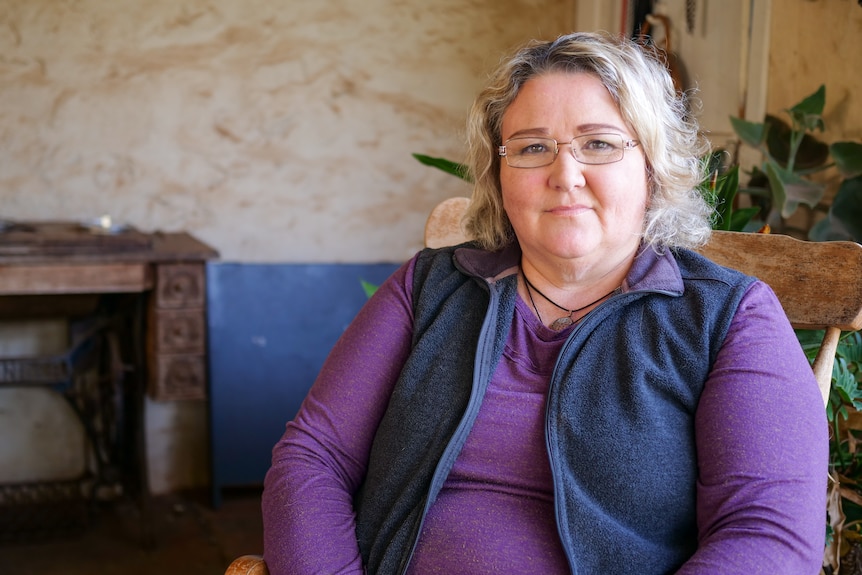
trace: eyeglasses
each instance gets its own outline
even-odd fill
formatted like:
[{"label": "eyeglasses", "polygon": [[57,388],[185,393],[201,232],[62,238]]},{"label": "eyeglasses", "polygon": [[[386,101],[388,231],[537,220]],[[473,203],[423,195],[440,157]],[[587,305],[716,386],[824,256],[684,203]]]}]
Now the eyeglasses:
[{"label": "eyeglasses", "polygon": [[505,157],[508,166],[518,168],[536,168],[553,164],[559,152],[559,145],[569,145],[572,155],[578,162],[588,165],[599,165],[617,162],[623,159],[625,151],[634,148],[640,143],[636,140],[626,140],[619,134],[598,133],[578,136],[573,138],[570,143],[558,143],[555,139],[538,137],[518,137],[507,140],[504,145],[499,146],[498,152],[499,156]]}]

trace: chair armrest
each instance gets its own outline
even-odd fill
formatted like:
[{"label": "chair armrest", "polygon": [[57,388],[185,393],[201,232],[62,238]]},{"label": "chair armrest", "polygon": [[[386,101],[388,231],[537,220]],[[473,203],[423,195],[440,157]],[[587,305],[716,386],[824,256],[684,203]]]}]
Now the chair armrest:
[{"label": "chair armrest", "polygon": [[266,564],[262,556],[258,555],[244,555],[233,560],[225,572],[225,575],[269,575]]}]

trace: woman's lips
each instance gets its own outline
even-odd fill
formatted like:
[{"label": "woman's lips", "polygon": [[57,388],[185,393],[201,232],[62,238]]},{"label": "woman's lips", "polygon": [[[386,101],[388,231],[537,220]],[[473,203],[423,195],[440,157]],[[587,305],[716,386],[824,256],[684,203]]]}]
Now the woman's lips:
[{"label": "woman's lips", "polygon": [[557,206],[547,211],[554,215],[568,216],[569,215],[576,215],[590,210],[590,208],[584,205],[574,205],[570,206]]}]

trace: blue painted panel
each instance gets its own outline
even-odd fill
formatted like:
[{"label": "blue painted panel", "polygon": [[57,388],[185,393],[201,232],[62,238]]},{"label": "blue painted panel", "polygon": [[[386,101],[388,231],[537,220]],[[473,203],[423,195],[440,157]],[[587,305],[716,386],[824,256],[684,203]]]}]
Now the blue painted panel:
[{"label": "blue painted panel", "polygon": [[270,464],[271,449],[283,432],[286,422],[293,418],[330,349],[367,299],[361,284],[361,279],[378,285],[397,268],[397,264],[247,264],[214,262],[207,265],[208,322],[210,385],[210,414],[213,505],[219,507],[222,487],[260,484]]}]

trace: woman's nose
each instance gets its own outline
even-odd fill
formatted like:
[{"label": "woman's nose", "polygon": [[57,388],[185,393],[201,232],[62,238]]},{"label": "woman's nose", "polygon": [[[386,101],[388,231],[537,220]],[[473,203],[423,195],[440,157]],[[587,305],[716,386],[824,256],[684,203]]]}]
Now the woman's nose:
[{"label": "woman's nose", "polygon": [[585,182],[583,170],[585,166],[577,160],[572,153],[571,144],[559,145],[558,153],[556,158],[552,165],[552,169],[549,180],[551,187],[557,188],[568,191],[576,187],[583,186]]}]

